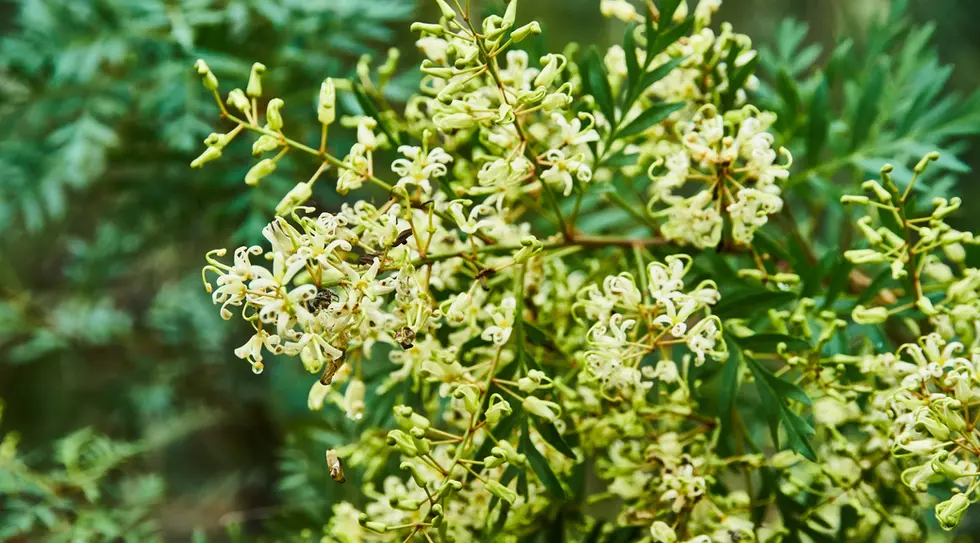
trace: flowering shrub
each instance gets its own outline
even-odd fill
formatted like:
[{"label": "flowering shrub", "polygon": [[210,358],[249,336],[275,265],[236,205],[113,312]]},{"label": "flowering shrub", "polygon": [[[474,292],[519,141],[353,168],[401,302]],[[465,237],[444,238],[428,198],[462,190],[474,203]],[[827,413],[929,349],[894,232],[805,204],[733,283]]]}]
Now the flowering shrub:
[{"label": "flowering shrub", "polygon": [[[845,170],[852,159],[820,161],[829,136],[827,86],[810,85],[806,170],[795,183],[791,144],[778,115],[753,104],[754,93],[773,95],[754,74],[760,58],[747,36],[709,26],[721,0],[646,2],[643,12],[623,0],[601,0],[601,13],[628,23],[623,46],[584,53],[576,46],[535,58],[518,47],[542,32],[538,22],[518,23],[518,0],[479,22],[461,1],[436,0],[441,18],[412,25],[423,55],[420,90],[397,110],[384,93],[400,59],[394,50],[377,70],[364,58],[353,81],[325,80],[314,111],[322,127],[319,143],[294,140],[284,116],[296,106],[265,95],[262,64],[254,64],[246,88],[220,94],[218,81],[203,59],[195,65],[231,130],[210,135],[193,167],[203,167],[251,132],[254,163],[244,180],[255,187],[288,156],[300,155],[313,174],[284,195],[264,233],[267,245],[209,252],[203,281],[225,320],[243,318],[254,334],[234,353],[261,374],[274,354],[297,359],[312,376],[307,406],[363,423],[361,440],[324,452],[332,479],[363,487],[362,505],[335,503],[325,541],[520,541],[545,525],[553,536],[586,541],[711,542],[916,540],[935,523],[922,513],[931,507],[941,529],[954,529],[979,491],[980,271],[966,266],[967,248],[977,240],[945,222],[962,202],[937,196],[920,200],[933,152],[911,169],[883,166],[880,180],[840,188],[827,204],[842,210],[846,235],[821,245],[799,232],[804,226],[821,235],[820,208],[809,206],[804,180]],[[854,101],[853,145],[861,146],[877,116],[876,85]],[[332,213],[312,207],[314,189],[330,182],[339,194],[361,193]],[[334,155],[328,133],[337,124],[356,130],[356,144]],[[350,96],[362,114],[338,115],[338,95]],[[810,220],[796,221],[791,206],[814,212]],[[786,105],[799,89],[783,80]]]}]

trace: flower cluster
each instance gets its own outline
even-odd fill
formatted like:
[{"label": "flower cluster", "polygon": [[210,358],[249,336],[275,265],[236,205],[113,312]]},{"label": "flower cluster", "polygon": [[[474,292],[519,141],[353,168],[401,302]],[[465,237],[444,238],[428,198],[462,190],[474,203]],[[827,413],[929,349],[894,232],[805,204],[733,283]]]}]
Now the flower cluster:
[{"label": "flower cluster", "polygon": [[[726,215],[730,220],[732,236],[737,243],[750,245],[755,232],[767,223],[770,216],[781,211],[783,205],[779,183],[787,178],[792,161],[788,152],[783,147],[778,151],[787,158],[786,164],[777,164],[778,153],[773,148],[773,136],[765,130],[774,119],[750,106],[723,116],[713,106],[706,106],[682,130],[681,143],[651,166],[649,175],[652,181],[648,207],[653,215],[666,218],[662,231],[667,239],[701,248],[715,247],[721,240]],[[684,196],[690,185],[700,186],[692,196]]]},{"label": "flower cluster", "polygon": [[[793,200],[785,193],[793,158],[775,143],[776,116],[748,104],[757,52],[727,24],[717,34],[708,27],[719,0],[646,2],[646,12],[623,0],[600,1],[601,13],[636,25],[623,43],[597,55],[582,55],[575,47],[533,58],[518,46],[541,32],[539,23],[517,24],[517,0],[508,2],[503,13],[478,20],[461,1],[435,0],[439,19],[412,25],[423,60],[420,91],[399,105],[384,93],[400,55],[392,52],[376,72],[363,58],[352,81],[324,80],[318,95],[319,146],[286,135],[281,98],[263,98],[262,65],[254,65],[246,88],[221,96],[217,79],[202,60],[196,67],[232,129],[211,135],[194,168],[215,159],[242,134],[253,133],[256,163],[244,178],[249,187],[281,173],[277,165],[293,152],[312,156],[316,169],[284,195],[264,233],[265,245],[208,253],[204,282],[225,320],[240,315],[252,335],[235,353],[260,373],[272,357],[295,357],[313,375],[307,406],[330,417],[336,405],[361,438],[327,452],[328,473],[335,482],[357,481],[362,507],[337,502],[324,541],[520,541],[568,511],[556,504],[611,499],[616,522],[606,526],[590,514],[564,521],[570,533],[612,535],[612,525],[640,529],[643,541],[702,543],[777,542],[792,532],[879,541],[915,539],[928,485],[942,481],[959,489],[935,508],[942,526],[953,527],[976,496],[979,447],[975,433],[980,271],[965,267],[965,245],[975,240],[944,223],[962,202],[937,198],[930,216],[913,219],[908,197],[889,178],[864,185],[875,197],[845,196],[881,216],[856,221],[869,246],[847,252],[836,276],[823,280],[828,263],[802,247],[785,248],[758,232]],[[882,355],[886,330],[875,326],[894,319],[921,341]],[[332,212],[316,210],[327,184],[339,195],[359,194]],[[347,117],[338,111],[343,93],[354,93],[361,114]],[[872,283],[863,266],[894,282],[861,296]],[[335,157],[330,133],[341,130],[351,145]]]},{"label": "flower cluster", "polygon": [[721,338],[720,320],[716,317],[702,315],[708,307],[718,301],[719,294],[713,281],[705,280],[688,293],[684,289],[684,278],[693,262],[688,256],[669,256],[664,263],[654,262],[647,267],[646,293],[639,289],[629,272],[604,278],[601,289],[596,283],[579,291],[573,310],[589,321],[595,321],[586,331],[586,349],[580,355],[585,367],[600,389],[608,389],[641,402],[646,390],[652,387],[654,379],[667,383],[683,384],[676,364],[671,359],[663,359],[655,366],[641,364],[646,355],[675,344],[684,344],[694,356],[695,364],[703,364],[708,356],[723,361],[728,355],[725,343]]}]

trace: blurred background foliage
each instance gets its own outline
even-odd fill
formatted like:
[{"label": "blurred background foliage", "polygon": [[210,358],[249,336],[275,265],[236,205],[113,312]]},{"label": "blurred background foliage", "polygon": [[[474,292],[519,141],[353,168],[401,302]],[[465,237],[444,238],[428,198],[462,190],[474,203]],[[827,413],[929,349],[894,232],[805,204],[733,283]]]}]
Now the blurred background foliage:
[{"label": "blurred background foliage", "polygon": [[[0,282],[0,396],[6,403],[0,430],[0,540],[70,539],[187,540],[193,531],[215,538],[227,532],[285,534],[320,526],[345,489],[328,480],[322,450],[342,445],[364,430],[324,412],[311,416],[305,407],[309,380],[294,364],[274,365],[259,378],[231,353],[247,333],[221,321],[198,280],[205,250],[256,241],[293,176],[285,167],[259,189],[246,190],[241,181],[250,164],[245,146],[234,146],[241,160],[224,160],[202,172],[187,167],[216,121],[216,109],[191,68],[196,57],[204,57],[227,87],[243,86],[253,60],[267,64],[266,88],[286,101],[287,124],[313,132],[315,93],[324,76],[349,77],[360,54],[382,55],[391,44],[403,49],[402,67],[411,67],[417,57],[407,22],[435,15],[432,6],[401,0],[21,0],[0,3]],[[766,83],[757,100],[786,119],[779,131],[800,161],[794,182],[806,183],[801,191],[833,187],[835,179],[824,179],[818,165],[834,160],[856,179],[887,161],[910,159],[980,129],[980,101],[950,100],[951,94],[970,95],[980,82],[980,35],[974,31],[980,4],[953,0],[912,0],[904,14],[918,31],[889,18],[898,0],[727,0],[718,19],[730,21],[765,53],[758,72]],[[605,45],[621,42],[623,26],[600,19],[597,0],[524,0],[522,17],[541,20],[546,30],[544,48],[559,51],[567,41]],[[967,202],[978,193],[973,179],[979,156],[954,143],[943,170],[962,176],[956,191]],[[826,141],[795,146],[794,134],[812,130],[811,121],[791,125],[815,107],[829,111]],[[856,102],[880,81],[873,119],[856,118],[842,104]],[[418,76],[409,68],[392,88],[396,98],[410,91]],[[339,197],[321,183],[315,198],[322,208],[336,207]],[[954,177],[938,175],[927,187],[948,191]],[[962,215],[958,227],[977,231],[980,218]],[[331,146],[343,150],[350,136],[332,135]]]}]

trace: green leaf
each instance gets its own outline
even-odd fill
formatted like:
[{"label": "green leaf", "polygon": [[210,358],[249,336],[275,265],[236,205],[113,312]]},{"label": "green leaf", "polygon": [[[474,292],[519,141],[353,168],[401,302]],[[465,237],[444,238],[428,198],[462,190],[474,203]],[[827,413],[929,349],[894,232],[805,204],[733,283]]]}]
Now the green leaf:
[{"label": "green leaf", "polygon": [[875,122],[878,118],[889,67],[887,61],[883,60],[876,63],[863,87],[863,92],[857,105],[851,125],[852,135],[850,150],[854,151],[860,147],[867,139]]},{"label": "green leaf", "polygon": [[574,452],[559,432],[554,424],[538,417],[531,417],[535,427],[545,441],[565,456],[573,460],[578,458]]},{"label": "green leaf", "polygon": [[549,338],[547,334],[535,325],[529,322],[521,320],[527,340],[533,344],[545,346],[554,344],[554,342]]},{"label": "green leaf", "polygon": [[628,76],[628,84],[624,86],[623,93],[624,98],[623,103],[624,107],[628,107],[632,102],[638,90],[637,88],[641,80],[641,68],[637,59],[635,36],[636,25],[631,25],[626,31],[623,45]]},{"label": "green leaf", "polygon": [[365,115],[372,117],[378,122],[378,126],[386,135],[391,141],[397,145],[401,145],[401,139],[396,131],[391,130],[371,98],[366,93],[360,83],[351,80],[351,88],[358,103]]},{"label": "green leaf", "polygon": [[886,267],[873,279],[869,286],[864,289],[857,299],[856,304],[863,305],[882,290],[888,282],[893,280],[890,269]]},{"label": "green leaf", "polygon": [[749,77],[754,74],[759,63],[759,54],[756,54],[753,58],[740,67],[736,69],[729,79],[729,87],[723,97],[723,104],[727,110],[734,106],[737,91],[744,87]]},{"label": "green leaf", "polygon": [[826,79],[821,79],[810,101],[809,108],[807,131],[807,164],[812,165],[816,164],[827,141],[830,119],[829,87]]},{"label": "green leaf", "polygon": [[720,389],[719,394],[719,408],[722,421],[725,425],[729,424],[735,407],[735,400],[738,393],[740,368],[742,363],[742,355],[737,343],[732,336],[726,334],[725,338],[729,346],[729,358],[724,367],[722,372]]},{"label": "green leaf", "polygon": [[682,37],[690,34],[694,25],[694,17],[689,17],[682,22],[664,31],[659,32],[652,44],[648,48],[648,62],[652,61],[652,58],[665,50]]},{"label": "green leaf", "polygon": [[843,257],[843,250],[838,251],[830,251],[837,256],[832,268],[828,271],[829,283],[823,306],[824,309],[830,308],[845,289],[848,283],[851,271],[853,267],[849,261]]},{"label": "green leaf", "polygon": [[813,348],[807,340],[786,335],[780,334],[755,334],[755,335],[744,337],[735,337],[733,336],[742,349],[762,353],[776,353],[778,343],[785,343],[790,351],[807,351]]},{"label": "green leaf", "polygon": [[[785,305],[797,299],[797,295],[793,292],[783,291],[772,291],[764,289],[748,289],[721,298],[714,311],[719,317],[728,318],[737,315],[744,317],[760,314],[765,311]],[[751,309],[750,313],[746,316],[746,309]]]},{"label": "green leaf", "polygon": [[532,469],[542,483],[553,497],[563,500],[567,498],[559,480],[551,468],[547,460],[530,441],[527,421],[525,418],[521,437],[519,451],[527,456],[528,461]]},{"label": "green leaf", "polygon": [[645,131],[660,122],[668,118],[670,114],[683,108],[685,103],[661,103],[656,104],[645,110],[625,127],[617,132],[617,137],[625,138],[637,135]]},{"label": "green leaf", "polygon": [[659,3],[660,21],[667,23],[673,20],[675,14],[680,3],[680,0],[663,0]]},{"label": "green leaf", "polygon": [[776,79],[776,87],[786,107],[784,113],[788,121],[793,122],[799,113],[800,103],[799,91],[795,82],[786,69],[780,69]]},{"label": "green leaf", "polygon": [[584,81],[587,83],[587,90],[595,99],[602,112],[612,125],[615,123],[615,112],[611,89],[601,56],[597,48],[593,47],[590,51],[588,62],[586,64],[587,76]]},{"label": "green leaf", "polygon": [[676,69],[687,57],[681,57],[673,59],[662,65],[650,71],[643,74],[640,86],[640,92],[648,88],[655,83],[661,80]]},{"label": "green leaf", "polygon": [[633,154],[626,154],[625,148],[602,160],[602,165],[612,167],[620,167],[631,166],[637,164],[639,157],[639,153]]},{"label": "green leaf", "polygon": [[816,453],[808,438],[816,434],[814,428],[787,405],[787,400],[791,399],[807,405],[811,405],[811,401],[802,389],[791,383],[783,380],[776,376],[754,359],[746,357],[747,364],[755,378],[761,401],[765,409],[768,422],[774,443],[778,446],[778,429],[781,421],[789,438],[789,446],[794,450],[812,461],[816,461]]}]

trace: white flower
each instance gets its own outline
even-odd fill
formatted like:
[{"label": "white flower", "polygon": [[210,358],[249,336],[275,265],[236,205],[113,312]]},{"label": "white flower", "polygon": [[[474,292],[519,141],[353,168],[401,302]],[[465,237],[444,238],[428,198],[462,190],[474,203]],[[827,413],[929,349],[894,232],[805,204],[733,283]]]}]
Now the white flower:
[{"label": "white flower", "polygon": [[446,165],[454,160],[441,148],[435,148],[428,152],[419,147],[411,146],[401,146],[397,150],[408,158],[397,159],[393,162],[391,168],[394,173],[401,176],[395,186],[404,187],[415,186],[420,188],[425,195],[432,192],[431,180],[437,178],[446,176],[448,170]]},{"label": "white flower", "polygon": [[626,0],[601,0],[600,5],[600,11],[603,16],[608,17],[614,17],[625,22],[629,22],[635,20],[638,16],[635,7]]}]

